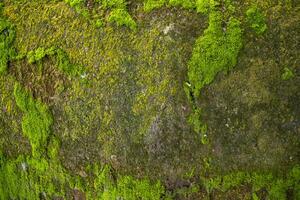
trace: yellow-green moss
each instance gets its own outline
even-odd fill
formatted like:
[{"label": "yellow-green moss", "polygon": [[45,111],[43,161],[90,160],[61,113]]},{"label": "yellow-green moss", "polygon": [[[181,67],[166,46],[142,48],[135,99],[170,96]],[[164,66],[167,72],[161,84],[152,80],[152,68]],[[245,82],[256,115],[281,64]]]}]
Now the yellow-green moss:
[{"label": "yellow-green moss", "polygon": [[4,17],[2,13],[3,8],[3,4],[1,2],[0,7],[0,53],[1,51],[0,58],[0,75],[4,74],[6,71],[8,66],[8,62],[16,55],[14,47],[13,49],[13,44],[15,37],[15,31],[13,25]]},{"label": "yellow-green moss", "polygon": [[299,182],[300,178],[300,166],[296,165],[285,174],[283,175],[277,175],[273,173],[269,172],[235,172],[223,176],[219,176],[212,178],[206,178],[202,177],[201,179],[202,183],[205,187],[208,193],[210,193],[214,190],[219,190],[225,192],[235,187],[239,187],[243,185],[251,185],[253,198],[257,197],[258,192],[263,189],[267,190],[267,198],[277,200],[288,200],[287,193],[288,190],[293,191],[293,195],[291,196],[292,200],[297,200],[300,196],[299,190],[300,184]]},{"label": "yellow-green moss", "polygon": [[[202,36],[199,37],[196,42],[193,51],[192,56],[188,64],[188,81],[184,87],[189,100],[192,105],[193,109],[192,113],[189,118],[189,122],[197,133],[201,133],[202,137],[202,143],[207,143],[206,126],[201,120],[201,108],[198,108],[196,104],[198,98],[203,87],[213,82],[217,74],[221,72],[227,72],[232,69],[236,65],[239,52],[242,47],[242,30],[240,21],[234,17],[229,17],[229,18],[225,28],[223,14],[216,7],[216,2],[212,1],[210,4],[209,25]],[[226,5],[230,7],[230,1]]]},{"label": "yellow-green moss", "polygon": [[[95,1],[96,10],[87,8],[84,1],[69,1],[79,16],[63,2],[55,1],[14,1],[6,0],[5,13],[16,26],[17,34],[17,48],[21,55],[28,55],[29,63],[43,63],[46,56],[56,56],[58,68],[69,74],[83,75],[66,86],[64,91],[57,97],[57,101],[51,104],[56,114],[54,134],[48,134],[51,120],[48,120],[50,113],[48,107],[23,89],[16,85],[15,92],[17,104],[23,113],[24,132],[32,144],[33,156],[20,157],[16,160],[2,156],[0,177],[1,185],[8,185],[9,189],[0,186],[0,191],[3,199],[38,199],[40,195],[51,199],[54,195],[69,198],[65,194],[76,188],[85,193],[88,199],[110,199],[114,198],[135,199],[154,199],[178,197],[177,194],[189,198],[189,193],[201,192],[200,188],[205,187],[208,193],[214,190],[227,190],[247,183],[252,184],[255,192],[266,186],[271,198],[284,198],[284,193],[290,189],[297,191],[298,185],[293,182],[285,185],[286,178],[277,179],[245,173],[238,173],[203,181],[201,186],[198,185],[176,190],[174,195],[164,194],[164,190],[159,182],[153,183],[147,178],[138,179],[125,175],[120,175],[107,165],[100,167],[96,165],[91,168],[92,172],[81,168],[79,173],[87,178],[80,177],[62,167],[60,153],[64,155],[67,144],[60,151],[61,138],[66,142],[80,141],[92,135],[93,144],[97,142],[94,138],[98,138],[100,145],[87,150],[96,150],[102,155],[96,158],[107,161],[116,158],[114,164],[118,167],[119,162],[127,168],[127,163],[145,162],[148,167],[152,167],[151,154],[147,140],[151,136],[158,137],[157,146],[164,149],[156,154],[166,159],[169,152],[176,156],[187,150],[182,146],[190,144],[186,137],[178,136],[183,133],[188,136],[191,132],[188,127],[179,127],[176,120],[181,117],[180,126],[185,126],[184,114],[175,112],[187,112],[189,109],[182,95],[182,81],[185,71],[185,61],[189,51],[184,50],[185,54],[181,56],[182,40],[194,40],[181,37],[180,23],[175,25],[173,30],[166,34],[161,31],[162,26],[170,21],[153,23],[156,19],[152,13],[143,18],[138,13],[137,17],[144,19],[154,17],[148,22],[153,26],[134,32],[101,23],[109,20],[120,25],[124,24],[135,29],[136,25],[127,11],[126,1]],[[239,20],[232,16],[235,10],[226,6],[225,13],[214,8],[218,1],[156,1],[148,10],[162,6],[178,6],[210,14],[210,24],[205,33],[197,40],[189,66],[188,78],[190,81],[184,84],[193,112],[188,120],[194,127],[196,132],[201,132],[205,137],[206,125],[201,121],[202,111],[198,105],[200,91],[214,80],[217,73],[231,70],[237,61],[237,56],[241,46],[241,26]],[[174,136],[178,150],[171,147],[161,138]],[[175,165],[175,159],[171,158],[163,163],[160,169]],[[86,73],[77,73],[77,65],[88,67]],[[58,46],[62,49],[51,51],[45,47]],[[199,146],[192,146],[185,156],[191,156],[190,151]],[[98,26],[102,29],[95,29],[93,20],[97,20]],[[173,171],[185,171],[182,166]],[[135,150],[144,151],[139,155],[135,155],[141,152],[130,153]],[[32,125],[35,118],[40,124]],[[75,154],[73,147],[69,147],[71,153]],[[184,163],[186,165],[198,166],[198,164]],[[47,134],[39,136],[36,131]],[[144,157],[130,160],[136,156]],[[183,132],[176,133],[178,128]],[[160,125],[166,121],[168,125]],[[179,162],[187,162],[178,158]],[[24,162],[27,170],[23,170]],[[85,78],[86,82],[78,81]],[[193,174],[189,179],[196,178]],[[202,142],[207,142],[204,136]],[[168,132],[175,131],[173,135]],[[88,157],[86,162],[91,162]]]},{"label": "yellow-green moss", "polygon": [[281,79],[284,80],[288,80],[294,77],[296,75],[294,73],[290,68],[286,67],[285,66],[284,71],[282,74]]},{"label": "yellow-green moss", "polygon": [[47,49],[40,47],[36,49],[28,52],[27,57],[29,64],[38,63],[42,66],[42,59],[47,56],[55,56],[57,68],[67,75],[75,77],[76,76],[83,75],[84,71],[83,67],[79,65],[73,64],[70,61],[68,56],[65,51],[60,48],[55,47],[51,47]]},{"label": "yellow-green moss", "polygon": [[19,83],[15,83],[14,94],[18,106],[24,114],[22,121],[22,128],[24,135],[28,137],[30,141],[32,149],[32,155],[35,157],[40,157],[44,153],[44,149],[47,144],[47,139],[50,133],[53,120],[52,116],[47,106],[41,102],[34,100],[30,93],[23,88]]},{"label": "yellow-green moss", "polygon": [[265,21],[265,17],[262,12],[257,6],[254,6],[250,8],[246,11],[247,20],[251,28],[258,34],[262,34],[267,30],[267,26]]},{"label": "yellow-green moss", "polygon": [[213,5],[219,1],[211,0],[144,0],[144,11],[147,12],[151,11],[154,9],[161,8],[162,6],[166,6],[170,7],[172,6],[181,7],[185,9],[194,10],[195,10],[200,13],[206,13],[210,10],[211,6],[215,6]]},{"label": "yellow-green moss", "polygon": [[206,85],[211,83],[214,79],[217,74],[222,71],[229,71],[236,65],[237,61],[238,54],[242,46],[242,31],[240,27],[240,23],[235,17],[231,17],[228,22],[227,27],[222,27],[222,17],[221,12],[215,11],[210,14],[209,25],[203,36],[199,37],[197,41],[194,48],[192,57],[189,63],[188,70],[189,83],[191,84],[191,88],[194,95],[198,97],[202,88]]},{"label": "yellow-green moss", "polygon": [[92,5],[87,6],[90,2],[89,3],[83,0],[65,0],[65,2],[69,4],[72,7],[80,14],[84,17],[90,22],[95,25],[95,27],[99,28],[103,26],[103,22],[105,18],[105,13],[109,11],[109,16],[105,19],[109,22],[115,22],[118,26],[122,26],[124,25],[131,29],[131,30],[135,30],[137,25],[128,12],[126,8],[127,2],[124,0],[112,0],[114,1],[108,0],[97,0],[92,2]]},{"label": "yellow-green moss", "polygon": [[164,192],[164,189],[159,182],[153,184],[147,179],[136,179],[130,176],[119,176],[117,180],[112,179],[112,174],[109,166],[100,167],[95,164],[89,171],[93,174],[87,178],[83,178],[70,173],[63,168],[60,163],[55,160],[47,160],[44,158],[36,159],[28,157],[20,156],[16,159],[7,159],[1,152],[0,157],[0,199],[38,199],[42,198],[51,199],[55,197],[69,198],[68,193],[73,189],[78,189],[84,193],[87,200],[100,199],[106,200],[120,198],[136,200],[140,199],[155,200],[159,200]]}]

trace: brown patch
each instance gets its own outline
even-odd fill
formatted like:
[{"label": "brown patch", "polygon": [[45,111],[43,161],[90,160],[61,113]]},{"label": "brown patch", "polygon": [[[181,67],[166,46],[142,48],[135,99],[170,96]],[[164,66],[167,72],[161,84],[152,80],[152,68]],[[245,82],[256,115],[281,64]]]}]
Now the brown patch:
[{"label": "brown patch", "polygon": [[241,185],[243,186],[235,187],[225,192],[220,191],[215,189],[211,195],[211,200],[225,200],[223,199],[230,200],[251,200],[252,198],[252,189],[250,185]]},{"label": "brown patch", "polygon": [[167,190],[171,190],[170,191],[181,188],[189,188],[191,185],[190,181],[184,180],[169,180],[171,179],[167,180],[165,185]]},{"label": "brown patch", "polygon": [[52,200],[65,200],[63,199],[65,198],[56,196],[52,198],[54,199]]},{"label": "brown patch", "polygon": [[94,7],[94,0],[87,0],[86,3],[87,8],[90,10],[92,10]]},{"label": "brown patch", "polygon": [[50,104],[57,98],[57,94],[63,87],[68,81],[61,71],[58,70],[54,59],[50,58],[44,58],[41,63],[30,64],[25,60],[18,61],[11,64],[10,69],[10,73],[13,74],[17,81],[19,82],[32,93],[33,97],[37,99],[41,99],[45,104]]},{"label": "brown patch", "polygon": [[77,189],[74,189],[73,192],[72,197],[73,195],[72,199],[75,200],[86,200],[85,194],[81,191]]},{"label": "brown patch", "polygon": [[268,193],[266,189],[264,187],[263,189],[259,190],[256,194],[260,200],[266,200],[267,198]]}]

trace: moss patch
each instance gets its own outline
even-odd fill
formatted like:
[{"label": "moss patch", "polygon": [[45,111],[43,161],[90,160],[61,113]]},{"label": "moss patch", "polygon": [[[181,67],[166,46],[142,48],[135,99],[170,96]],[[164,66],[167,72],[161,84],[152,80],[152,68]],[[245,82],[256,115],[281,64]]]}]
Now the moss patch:
[{"label": "moss patch", "polygon": [[263,33],[267,30],[267,26],[265,22],[265,17],[262,12],[258,7],[254,6],[254,7],[249,8],[246,13],[248,23],[249,23],[251,28],[258,34],[262,34]]},{"label": "moss patch", "polygon": [[4,74],[6,72],[8,65],[9,60],[10,60],[16,55],[14,47],[13,49],[13,44],[15,37],[15,30],[13,26],[3,15],[3,3],[0,3],[0,53],[1,51],[0,58],[0,75]]},{"label": "moss patch", "polygon": [[[94,0],[87,0],[89,1],[81,0],[65,0],[65,2],[69,4],[72,7],[80,14],[88,20],[89,20],[91,24],[95,25],[95,27],[99,28],[103,26],[103,23],[105,20],[109,22],[115,23],[119,26],[123,26],[124,25],[131,29],[131,30],[135,30],[136,28],[136,23],[128,12],[126,8],[127,2],[124,0],[115,0],[111,1],[105,0],[104,1],[100,0],[92,1]],[[105,18],[105,13],[109,13],[107,18],[106,16]]]},{"label": "moss patch", "polygon": [[282,80],[288,80],[294,77],[295,76],[293,71],[287,67],[286,68],[285,66],[284,71],[281,76]]},{"label": "moss patch", "polygon": [[17,104],[24,114],[22,121],[22,128],[24,135],[28,137],[30,141],[32,149],[32,153],[33,157],[40,157],[44,153],[43,150],[47,143],[47,139],[49,136],[51,130],[51,126],[53,122],[52,116],[46,105],[39,101],[34,101],[31,95],[26,90],[22,88],[19,83],[16,83],[14,89],[14,95],[16,99]]}]

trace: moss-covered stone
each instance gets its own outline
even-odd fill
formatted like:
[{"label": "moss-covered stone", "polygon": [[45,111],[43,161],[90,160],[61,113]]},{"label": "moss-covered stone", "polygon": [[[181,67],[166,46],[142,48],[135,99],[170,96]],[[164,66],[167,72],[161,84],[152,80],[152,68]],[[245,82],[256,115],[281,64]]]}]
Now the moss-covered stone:
[{"label": "moss-covered stone", "polygon": [[[293,166],[299,163],[299,119],[299,86],[299,7],[295,1],[158,1],[72,1],[71,7],[63,1],[25,1],[5,0],[4,15],[14,26],[16,31],[15,46],[18,53],[14,60],[9,59],[8,76],[0,76],[0,107],[0,136],[1,162],[0,180],[6,188],[0,187],[1,198],[25,198],[29,199],[48,198],[85,198],[164,199],[262,199],[266,198],[297,199],[298,191],[297,177],[290,181]],[[38,143],[35,139],[40,134],[22,134],[22,118],[34,115],[38,120],[26,120],[34,127],[43,125],[45,121],[41,111],[47,111],[53,114],[52,132],[48,132],[49,122],[38,132],[47,133],[34,148],[39,149],[40,159],[33,156],[30,147]],[[251,28],[251,23],[245,13],[254,5],[258,6],[269,30],[258,36]],[[110,23],[106,23],[109,17],[117,9],[123,9],[123,14],[134,19],[137,28],[134,32],[125,27],[116,27],[113,22],[121,23],[119,14]],[[26,101],[15,101],[13,90],[16,80],[27,91],[26,95],[33,106],[29,110]],[[281,80],[287,66],[295,76],[288,80]],[[198,95],[193,94],[197,90],[191,89],[191,85],[198,85]],[[205,139],[194,132],[205,132]],[[100,28],[94,26],[98,19]],[[41,122],[37,126],[33,121]]]}]

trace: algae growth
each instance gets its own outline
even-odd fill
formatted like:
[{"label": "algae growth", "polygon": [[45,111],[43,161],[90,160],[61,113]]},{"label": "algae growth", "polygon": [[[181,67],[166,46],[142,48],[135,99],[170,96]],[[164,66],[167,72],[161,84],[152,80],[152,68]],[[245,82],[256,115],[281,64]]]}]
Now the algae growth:
[{"label": "algae growth", "polygon": [[35,0],[2,0],[0,7],[0,199],[123,199],[127,200],[142,199],[254,199],[300,200],[300,106],[300,78],[299,73],[300,59],[300,4],[296,1],[181,0]]}]

